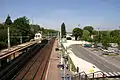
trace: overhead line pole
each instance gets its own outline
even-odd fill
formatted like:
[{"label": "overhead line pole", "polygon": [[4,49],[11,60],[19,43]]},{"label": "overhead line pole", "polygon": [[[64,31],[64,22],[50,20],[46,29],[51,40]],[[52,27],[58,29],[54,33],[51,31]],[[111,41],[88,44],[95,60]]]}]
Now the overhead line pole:
[{"label": "overhead line pole", "polygon": [[99,27],[98,29],[98,40],[100,43],[100,38],[99,31]]},{"label": "overhead line pole", "polygon": [[10,37],[9,26],[8,27],[8,51],[10,48]]}]

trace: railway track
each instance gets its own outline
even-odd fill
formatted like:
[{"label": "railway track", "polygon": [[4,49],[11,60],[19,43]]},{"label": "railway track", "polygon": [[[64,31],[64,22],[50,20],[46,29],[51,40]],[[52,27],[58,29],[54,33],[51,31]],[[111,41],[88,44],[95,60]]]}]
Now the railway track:
[{"label": "railway track", "polygon": [[50,55],[51,53],[52,48],[54,41],[55,40],[51,40],[49,44],[48,44],[43,48],[42,49],[42,50],[37,52],[37,56],[36,54],[35,57],[31,59],[25,67],[12,79],[17,80],[44,80],[46,71],[47,69],[48,64]]},{"label": "railway track", "polygon": [[[22,54],[20,55],[22,56],[17,57],[14,62],[10,63],[12,64],[8,66],[4,69],[0,71],[0,80],[8,80],[15,79],[15,75],[20,73],[24,68],[24,65],[25,67],[27,63],[30,62],[30,61],[32,58],[33,57],[36,55],[37,55],[38,51],[39,51],[44,47],[45,43],[39,43],[41,44],[36,44],[31,47],[31,49],[26,52]],[[19,78],[18,80],[20,80]]]}]

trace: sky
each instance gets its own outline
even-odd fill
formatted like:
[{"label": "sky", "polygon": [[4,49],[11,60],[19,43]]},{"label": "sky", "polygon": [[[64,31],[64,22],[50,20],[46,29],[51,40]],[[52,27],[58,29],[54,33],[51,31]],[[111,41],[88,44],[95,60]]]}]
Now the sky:
[{"label": "sky", "polygon": [[118,29],[120,25],[120,0],[0,0],[0,22],[4,22],[8,14],[10,15],[12,20],[14,21],[16,18],[20,17],[25,16],[29,19],[31,23],[38,24],[42,27],[46,28],[55,29],[59,30],[62,23],[64,22],[66,26],[67,31],[72,31],[73,28],[78,27],[82,28],[86,26],[93,26],[95,30],[96,29]]}]

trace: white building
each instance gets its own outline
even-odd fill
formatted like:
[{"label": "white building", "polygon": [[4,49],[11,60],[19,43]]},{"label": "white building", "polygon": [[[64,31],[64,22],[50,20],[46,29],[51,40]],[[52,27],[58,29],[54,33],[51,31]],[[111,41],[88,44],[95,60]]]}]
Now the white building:
[{"label": "white building", "polygon": [[39,40],[42,39],[42,34],[40,33],[36,33],[34,38],[35,40]]}]

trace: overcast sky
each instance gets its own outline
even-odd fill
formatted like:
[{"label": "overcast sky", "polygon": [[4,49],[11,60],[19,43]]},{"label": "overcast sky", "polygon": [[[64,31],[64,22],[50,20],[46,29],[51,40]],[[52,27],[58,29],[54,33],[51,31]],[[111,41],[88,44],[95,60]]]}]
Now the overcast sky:
[{"label": "overcast sky", "polygon": [[33,23],[38,24],[46,28],[59,29],[62,22],[64,22],[66,25],[67,30],[70,31],[79,24],[81,25],[79,27],[83,28],[84,26],[89,25],[93,26],[96,29],[100,28],[101,29],[118,29],[118,28],[120,25],[120,0],[0,0],[0,22],[6,21],[5,20],[7,15],[10,14],[12,20],[22,16],[26,16],[31,22],[33,19]]}]

